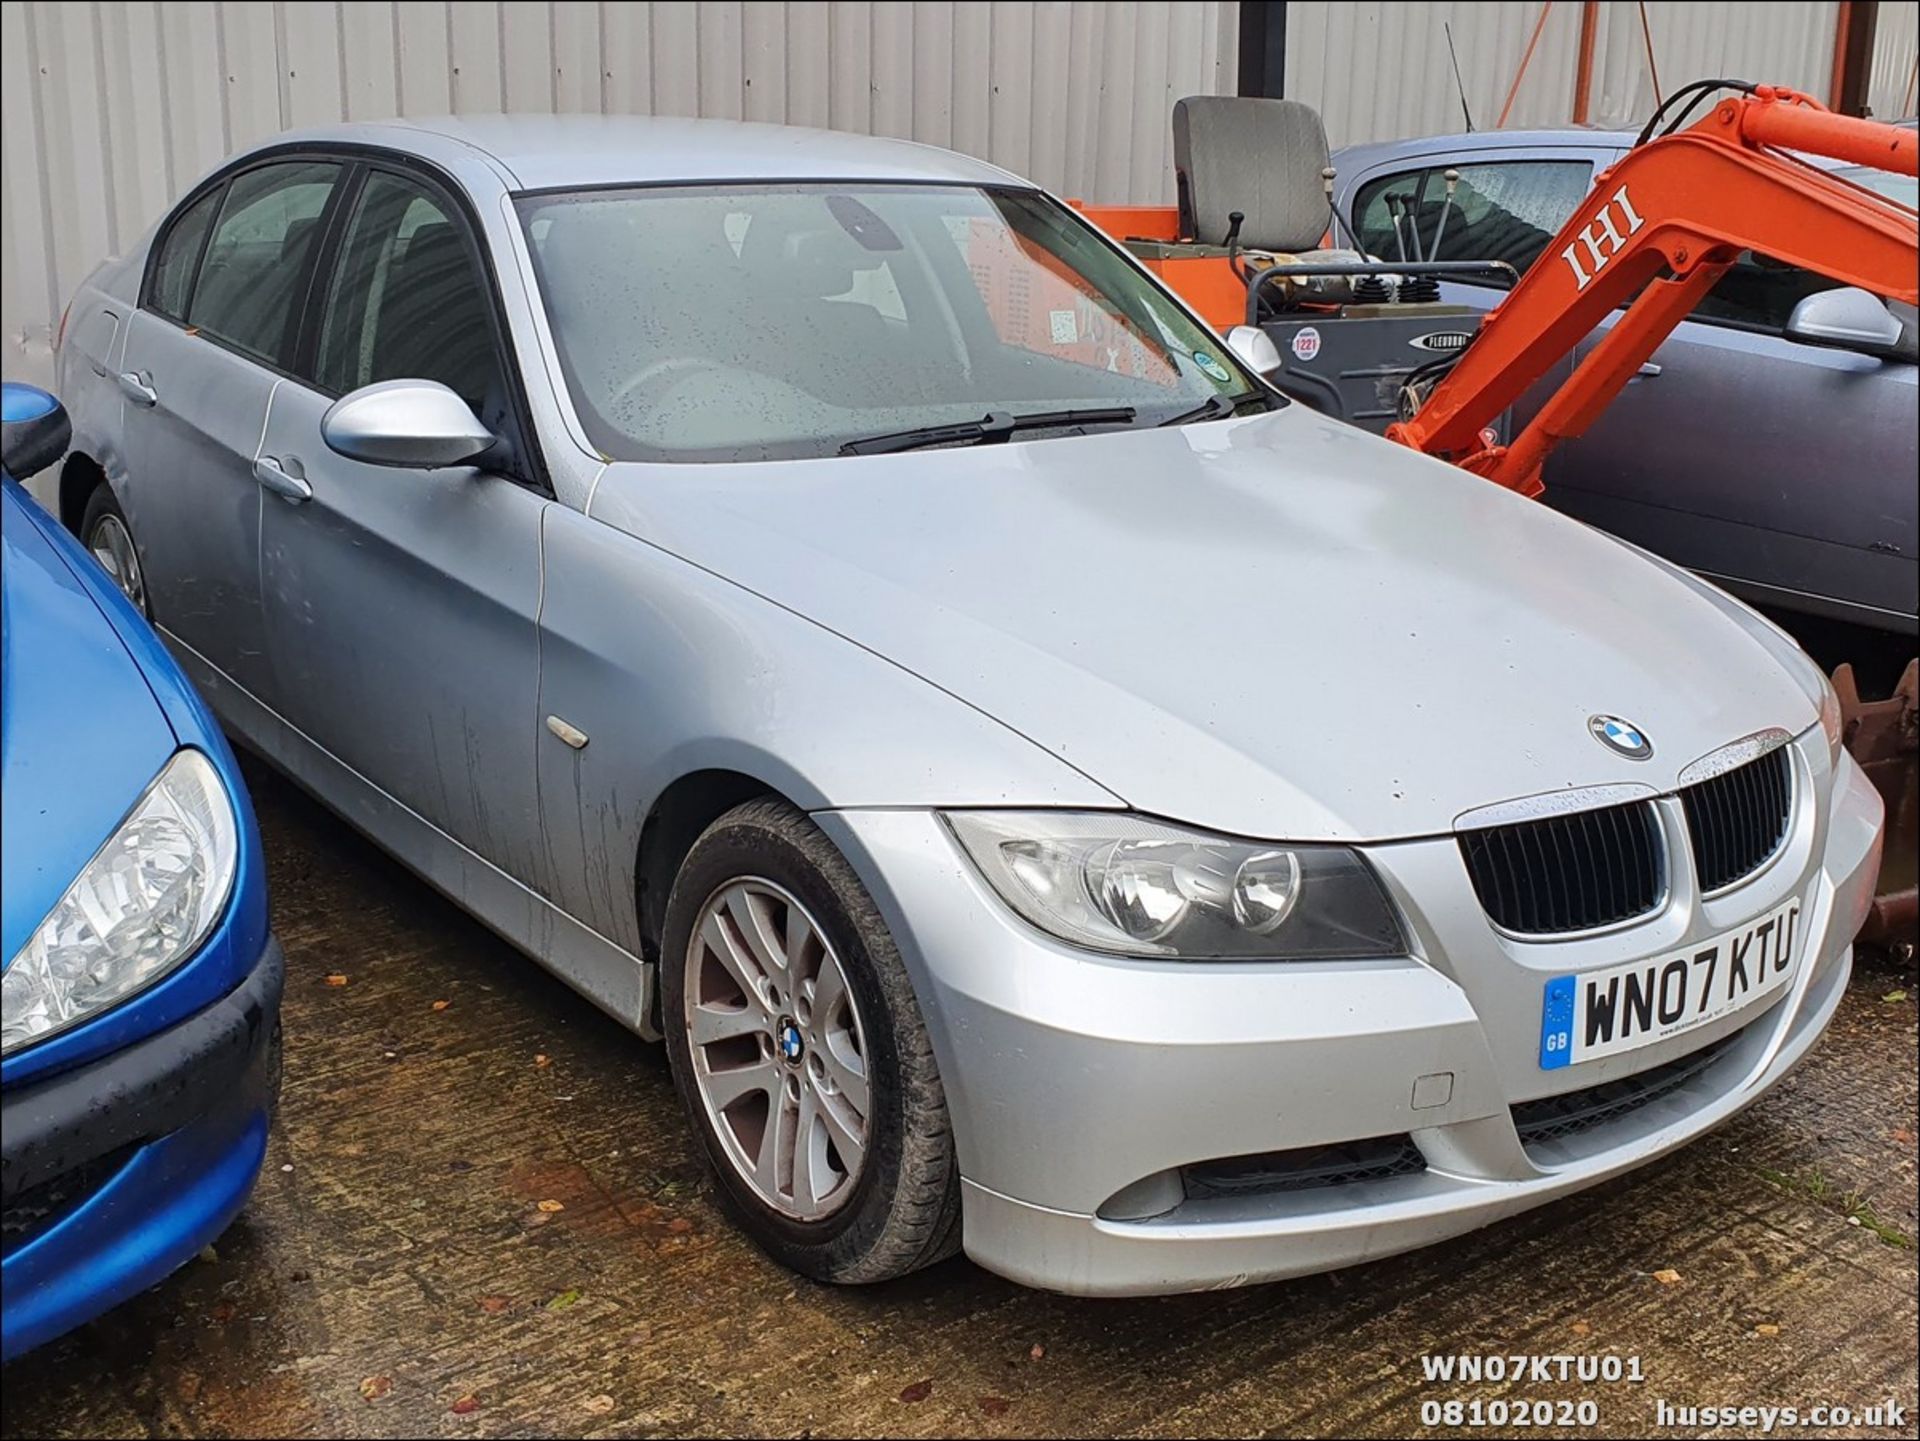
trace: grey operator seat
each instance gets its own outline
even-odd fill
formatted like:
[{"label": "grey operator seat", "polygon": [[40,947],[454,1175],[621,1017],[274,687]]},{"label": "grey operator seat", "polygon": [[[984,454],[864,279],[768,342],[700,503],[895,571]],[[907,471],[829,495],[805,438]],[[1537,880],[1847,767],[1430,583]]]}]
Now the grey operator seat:
[{"label": "grey operator seat", "polygon": [[1318,111],[1299,101],[1245,97],[1195,96],[1177,101],[1173,114],[1174,157],[1182,233],[1205,245],[1226,244],[1233,211],[1244,215],[1238,239],[1243,249],[1318,259],[1360,259],[1356,252],[1319,249],[1332,223],[1321,174],[1329,163],[1329,147]]}]

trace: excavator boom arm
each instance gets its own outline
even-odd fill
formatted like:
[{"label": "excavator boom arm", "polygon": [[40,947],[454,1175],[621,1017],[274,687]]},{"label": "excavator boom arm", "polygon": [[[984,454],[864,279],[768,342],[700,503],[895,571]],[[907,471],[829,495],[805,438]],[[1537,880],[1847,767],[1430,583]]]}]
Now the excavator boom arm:
[{"label": "excavator boom arm", "polygon": [[[1798,92],[1759,87],[1752,94],[1723,100],[1693,128],[1636,147],[1600,176],[1593,191],[1503,302],[1487,314],[1478,335],[1414,417],[1389,428],[1389,438],[1456,463],[1527,495],[1541,492],[1540,467],[1556,442],[1581,434],[1746,249],[1887,297],[1920,304],[1915,213],[1779,151],[1788,148],[1914,175],[1920,171],[1915,132],[1831,113]],[[1526,389],[1622,304],[1628,310],[1509,447],[1486,446],[1481,433]]]}]

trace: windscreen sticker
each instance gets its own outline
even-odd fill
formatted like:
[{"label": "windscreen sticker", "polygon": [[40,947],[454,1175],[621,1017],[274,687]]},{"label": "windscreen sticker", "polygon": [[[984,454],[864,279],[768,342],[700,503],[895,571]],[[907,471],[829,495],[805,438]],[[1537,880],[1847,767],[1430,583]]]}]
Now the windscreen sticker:
[{"label": "windscreen sticker", "polygon": [[1206,352],[1196,351],[1192,353],[1192,359],[1196,366],[1207,375],[1217,381],[1224,383],[1231,381],[1231,375],[1223,365]]},{"label": "windscreen sticker", "polygon": [[1061,345],[1070,345],[1078,343],[1079,335],[1076,313],[1070,310],[1050,310],[1051,337],[1054,344]]}]

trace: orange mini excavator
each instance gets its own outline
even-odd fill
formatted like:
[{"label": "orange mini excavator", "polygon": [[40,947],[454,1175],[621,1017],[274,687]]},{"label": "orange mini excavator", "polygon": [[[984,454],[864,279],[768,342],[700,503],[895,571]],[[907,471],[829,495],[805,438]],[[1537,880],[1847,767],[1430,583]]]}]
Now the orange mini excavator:
[{"label": "orange mini excavator", "polygon": [[[1296,398],[1532,497],[1543,493],[1542,466],[1555,444],[1581,435],[1746,250],[1908,304],[1920,303],[1920,230],[1914,211],[1814,164],[1807,157],[1920,175],[1915,130],[1836,114],[1805,94],[1780,87],[1707,79],[1675,91],[1491,312],[1438,304],[1438,279],[1468,263],[1383,262],[1358,252],[1322,249],[1342,228],[1318,115],[1290,101],[1183,100],[1174,115],[1180,207],[1080,207],[1229,336],[1230,346]],[[1915,914],[1915,668],[1910,664],[1893,698],[1862,704],[1845,665],[1834,677],[1848,715],[1848,743],[1889,802],[1887,860],[1872,928],[1910,945]],[[1503,441],[1506,410],[1620,307],[1624,313],[1510,441]],[[1409,367],[1407,326],[1449,336],[1452,353]],[[1246,208],[1227,211],[1221,180],[1237,177]],[[1321,357],[1319,373],[1280,358]],[[1311,345],[1293,344],[1311,325]]]}]

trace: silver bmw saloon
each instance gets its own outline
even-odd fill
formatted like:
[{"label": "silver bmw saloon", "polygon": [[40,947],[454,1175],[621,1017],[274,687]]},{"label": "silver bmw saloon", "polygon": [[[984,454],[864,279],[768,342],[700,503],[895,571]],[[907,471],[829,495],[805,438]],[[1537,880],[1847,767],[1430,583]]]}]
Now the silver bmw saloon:
[{"label": "silver bmw saloon", "polygon": [[1217,335],[1069,207],[993,165],[913,144],[742,123],[512,116],[353,125],[288,134],[222,164],[72,299],[58,361],[75,436],[50,500],[171,645],[229,729],[445,893],[644,1037],[664,1040],[691,1127],[738,1222],[775,1258],[822,1281],[881,1281],[954,1252],[1035,1287],[1130,1295],[1257,1282],[1361,1262],[1473,1229],[1646,1163],[1753,1103],[1809,1053],[1841,998],[1878,861],[1883,806],[1845,751],[1826,679],[1779,629],[1708,584],[1527,499],[1287,402],[1258,374],[1258,346]]}]

